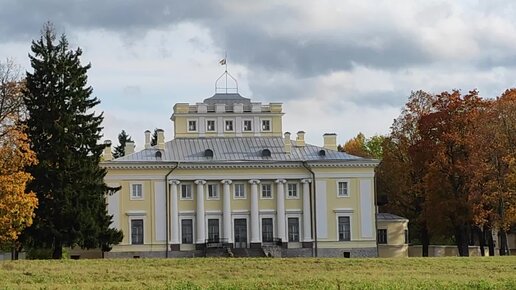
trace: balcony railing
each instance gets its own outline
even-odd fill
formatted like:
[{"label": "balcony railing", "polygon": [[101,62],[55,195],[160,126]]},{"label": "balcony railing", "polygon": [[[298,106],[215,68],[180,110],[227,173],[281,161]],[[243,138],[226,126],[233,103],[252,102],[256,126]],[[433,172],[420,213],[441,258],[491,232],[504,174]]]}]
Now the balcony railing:
[{"label": "balcony railing", "polygon": [[228,243],[228,239],[214,238],[210,238],[212,239],[207,239],[205,240],[206,246],[206,248],[224,248]]}]

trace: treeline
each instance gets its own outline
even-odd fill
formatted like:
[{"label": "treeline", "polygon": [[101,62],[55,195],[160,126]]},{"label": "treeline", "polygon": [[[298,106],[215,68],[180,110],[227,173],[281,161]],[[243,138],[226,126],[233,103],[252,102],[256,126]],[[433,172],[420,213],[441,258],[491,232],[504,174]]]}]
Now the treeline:
[{"label": "treeline", "polygon": [[[398,118],[394,120],[389,134],[368,139],[359,135],[345,144],[343,148],[362,148],[358,155],[365,157],[381,157],[381,162],[377,169],[377,192],[382,211],[401,215],[410,219],[411,240],[423,244],[423,256],[428,256],[428,246],[431,242],[447,240],[455,242],[461,256],[468,256],[468,247],[474,239],[479,242],[483,254],[483,246],[488,244],[490,255],[494,255],[493,232],[498,232],[500,255],[508,254],[507,233],[516,223],[516,89],[509,89],[495,99],[482,98],[476,90],[463,94],[456,90],[435,95],[421,91],[413,92]],[[374,156],[365,144],[382,138],[379,155]],[[354,145],[361,137],[364,141],[362,147]]]}]

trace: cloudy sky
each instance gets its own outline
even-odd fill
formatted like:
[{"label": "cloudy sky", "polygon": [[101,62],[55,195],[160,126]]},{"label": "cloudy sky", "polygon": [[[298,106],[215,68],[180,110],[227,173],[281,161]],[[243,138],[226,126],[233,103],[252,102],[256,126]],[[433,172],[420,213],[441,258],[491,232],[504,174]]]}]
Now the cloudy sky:
[{"label": "cloudy sky", "polygon": [[293,132],[304,130],[310,143],[321,146],[323,132],[336,132],[340,144],[361,131],[367,135],[386,133],[412,90],[422,89],[433,93],[454,89],[465,91],[477,88],[484,97],[495,97],[507,88],[516,86],[516,8],[512,1],[460,1],[368,0],[354,1],[334,0],[247,1],[241,0],[187,1],[165,0],[148,1],[118,0],[60,1],[0,0],[0,58],[12,58],[26,70],[31,70],[28,58],[31,40],[38,38],[43,22],[52,21],[60,33],[66,33],[73,47],[80,47],[84,50],[83,62],[93,64],[88,76],[95,95],[103,101],[98,110],[104,112],[104,137],[114,140],[123,128],[135,139],[137,148],[142,148],[144,129],[164,128],[167,141],[172,137],[171,107],[178,102],[196,103],[214,94],[214,81],[224,70],[218,63],[227,50],[229,70],[238,80],[241,94],[255,101],[284,103],[284,129]]}]

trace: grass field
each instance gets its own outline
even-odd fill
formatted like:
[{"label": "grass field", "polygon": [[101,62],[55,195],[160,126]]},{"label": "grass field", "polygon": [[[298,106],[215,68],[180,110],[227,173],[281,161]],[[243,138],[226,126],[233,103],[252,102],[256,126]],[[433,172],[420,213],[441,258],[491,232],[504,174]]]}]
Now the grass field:
[{"label": "grass field", "polygon": [[146,288],[163,289],[323,289],[436,289],[440,288],[453,289],[516,289],[516,257],[505,257],[433,258],[381,259],[279,259],[255,258],[251,259],[207,258],[185,259],[141,259],[119,260],[70,260],[50,261],[38,260],[10,261],[0,262],[0,289],[24,289],[28,288],[49,289],[80,289],[85,288],[108,289],[137,289]]}]

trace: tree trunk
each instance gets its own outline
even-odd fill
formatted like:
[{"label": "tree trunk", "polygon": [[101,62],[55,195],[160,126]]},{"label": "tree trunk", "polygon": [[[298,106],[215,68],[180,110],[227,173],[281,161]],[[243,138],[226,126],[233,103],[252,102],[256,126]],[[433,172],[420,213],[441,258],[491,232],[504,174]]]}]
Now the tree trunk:
[{"label": "tree trunk", "polygon": [[456,244],[458,248],[459,256],[464,257],[470,256],[469,255],[469,245],[468,240],[469,242],[468,231],[468,226],[464,224],[461,225],[457,226],[456,225],[455,234]]},{"label": "tree trunk", "polygon": [[428,257],[429,251],[430,238],[426,224],[424,224],[421,229],[420,235],[421,233],[422,251],[422,256],[424,257]]},{"label": "tree trunk", "polygon": [[489,252],[489,256],[493,256],[495,255],[494,242],[492,235],[492,231],[489,227],[485,227],[484,229],[484,233],[487,234],[487,241]]},{"label": "tree trunk", "polygon": [[478,234],[479,243],[481,256],[485,256],[485,248],[484,250],[485,245],[484,232],[481,227],[476,227],[476,231]]},{"label": "tree trunk", "polygon": [[499,252],[500,256],[503,256],[508,255],[507,239],[507,235],[505,231],[504,230],[500,230],[499,233]]},{"label": "tree trunk", "polygon": [[62,257],[62,243],[60,241],[56,241],[54,244],[53,252],[52,255],[52,259],[61,259]]}]

